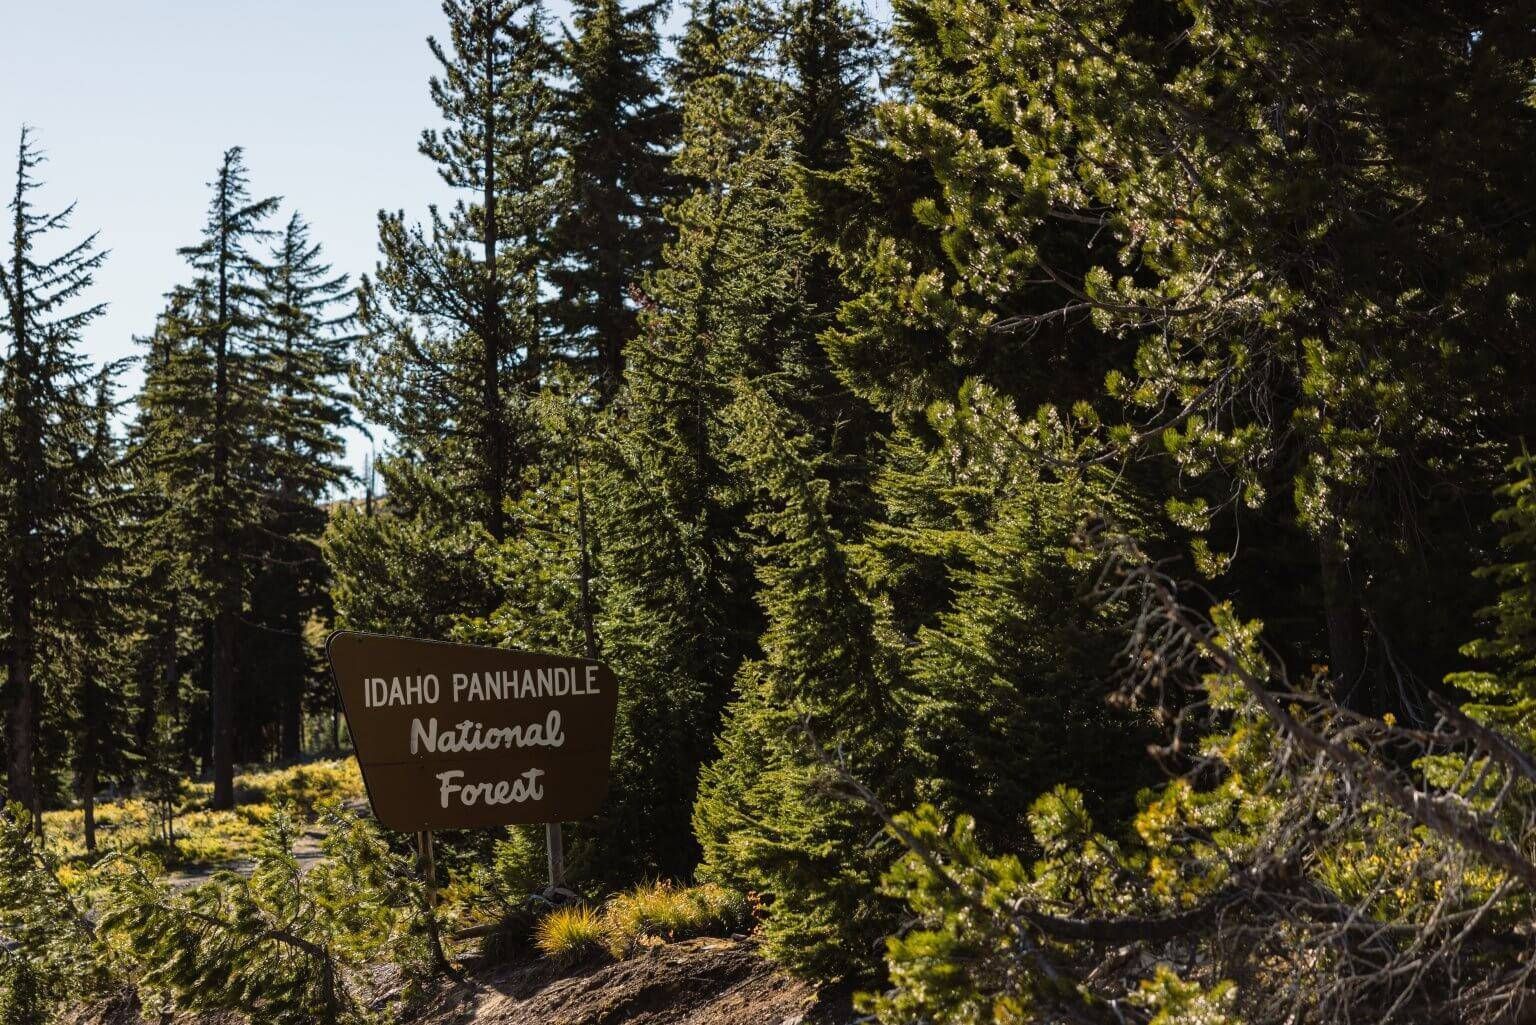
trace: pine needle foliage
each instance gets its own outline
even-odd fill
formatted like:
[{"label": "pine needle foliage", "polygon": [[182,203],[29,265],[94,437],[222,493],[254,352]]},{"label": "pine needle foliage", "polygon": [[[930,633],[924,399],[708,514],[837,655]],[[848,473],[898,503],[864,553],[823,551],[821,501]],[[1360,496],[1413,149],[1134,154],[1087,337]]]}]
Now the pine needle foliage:
[{"label": "pine needle foliage", "polygon": [[36,1025],[63,1008],[66,1001],[86,999],[105,993],[117,980],[111,954],[88,914],[88,905],[61,882],[57,863],[32,832],[28,811],[14,804],[0,812],[0,1021],[8,1025]]},{"label": "pine needle foliage", "polygon": [[138,965],[141,990],[166,994],[175,1006],[191,1012],[241,1011],[277,1023],[346,1023],[367,1021],[365,981],[377,963],[400,963],[409,976],[425,977],[424,948],[411,924],[424,903],[405,881],[409,877],[372,824],[333,815],[324,844],[327,861],[305,873],[292,852],[298,826],[290,813],[280,810],[273,816],[263,836],[249,877],[225,871],[208,883],[175,891],[158,877],[154,863],[123,855],[104,864],[103,929],[123,937]]}]

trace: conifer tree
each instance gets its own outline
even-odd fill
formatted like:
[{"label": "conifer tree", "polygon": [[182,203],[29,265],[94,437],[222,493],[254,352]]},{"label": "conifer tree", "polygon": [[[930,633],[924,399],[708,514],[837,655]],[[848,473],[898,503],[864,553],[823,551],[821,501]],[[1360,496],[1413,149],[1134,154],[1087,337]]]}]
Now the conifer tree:
[{"label": "conifer tree", "polygon": [[180,491],[175,447],[181,438],[171,419],[182,406],[193,416],[202,397],[191,360],[185,337],[187,292],[177,289],[148,337],[138,340],[145,350],[142,360],[144,378],[126,438],[126,461],[135,511],[128,529],[133,557],[130,568],[136,613],[133,649],[135,689],[138,705],[134,734],[139,751],[160,751],[163,769],[189,768],[198,724],[187,720],[195,703],[184,687],[203,590],[193,578],[194,554],[180,542],[197,526],[188,508],[172,499]]},{"label": "conifer tree", "polygon": [[7,798],[26,807],[39,831],[42,794],[38,757],[44,668],[57,653],[60,610],[90,574],[77,541],[95,525],[91,491],[99,483],[93,466],[79,463],[96,423],[86,361],[75,352],[82,330],[105,308],[86,297],[105,255],[96,248],[94,235],[65,244],[56,252],[45,252],[68,227],[72,207],[46,214],[35,206],[36,170],[44,159],[25,128],[19,138],[9,220],[8,244],[0,276],[5,308],[0,309],[0,333],[6,340],[5,361],[0,371],[0,548],[4,562],[4,653],[7,723]]},{"label": "conifer tree", "polygon": [[[630,864],[604,859],[617,879],[686,873],[698,854],[686,827],[698,766],[705,760],[737,666],[750,648],[758,619],[751,601],[751,571],[740,535],[747,511],[726,470],[724,446],[728,432],[719,415],[729,402],[732,379],[762,374],[778,343],[777,330],[792,323],[793,264],[760,259],[774,242],[783,149],[766,143],[745,152],[742,143],[761,134],[751,118],[778,86],[759,71],[771,37],[760,28],[764,13],[757,3],[716,5],[715,73],[694,75],[684,101],[684,142],[675,168],[694,187],[667,215],[676,237],[666,246],[661,266],[646,278],[639,333],[626,361],[626,385],[615,402],[597,454],[605,470],[593,482],[603,554],[604,599],[599,628],[605,656],[624,680],[610,800],[593,828],[603,850],[630,852]],[[673,754],[658,760],[651,752],[662,737]]]},{"label": "conifer tree", "polygon": [[270,235],[263,223],[278,205],[276,198],[251,199],[242,150],[228,149],[210,186],[212,193],[201,240],[181,250],[194,272],[193,282],[174,291],[161,325],[163,352],[140,397],[147,457],[164,487],[162,525],[171,531],[165,543],[188,553],[186,582],[206,612],[209,625],[209,762],[214,780],[213,808],[233,806],[239,631],[247,604],[253,532],[261,520],[267,481],[260,451],[272,366],[267,360],[263,318],[264,265],[252,248]]},{"label": "conifer tree", "polygon": [[[450,187],[468,196],[446,212],[431,208],[427,227],[406,224],[403,213],[380,213],[381,262],[374,280],[365,284],[364,325],[368,333],[357,388],[372,420],[390,431],[401,459],[417,461],[452,489],[466,492],[465,511],[497,540],[504,535],[506,485],[529,457],[528,426],[523,408],[551,355],[540,292],[539,261],[547,252],[555,201],[554,49],[545,37],[545,13],[540,3],[520,0],[444,0],[448,41],[428,40],[441,72],[431,81],[431,95],[445,122],[443,129],[424,131],[419,148]],[[425,499],[412,494],[414,474],[387,475],[392,500],[401,514]]]},{"label": "conifer tree", "polygon": [[127,520],[137,512],[128,484],[120,440],[114,436],[111,420],[118,408],[113,396],[113,378],[122,368],[111,363],[97,372],[94,391],[95,424],[91,437],[79,448],[78,463],[89,483],[90,520],[84,521],[76,544],[87,573],[63,610],[64,640],[60,660],[71,705],[70,745],[77,793],[81,804],[86,851],[96,849],[95,795],[101,780],[122,777],[140,754],[126,738],[131,736],[132,701],[136,698],[131,668],[131,640],[135,622],[129,607],[131,570],[127,547]]},{"label": "conifer tree", "polygon": [[[865,501],[860,494],[869,424],[864,407],[848,403],[815,340],[836,309],[816,278],[831,278],[807,227],[812,213],[801,188],[800,82],[782,71],[792,57],[778,42],[780,21],[766,5],[745,2],[697,5],[684,36],[675,80],[685,85],[683,143],[675,167],[691,191],[668,211],[676,236],[644,286],[647,302],[601,453],[610,470],[597,482],[605,584],[601,631],[606,653],[626,681],[615,766],[615,795],[598,828],[615,836],[655,835],[654,862],[640,871],[685,872],[695,853],[680,840],[699,765],[706,761],[740,663],[751,653],[760,624],[750,563],[752,480],[727,453],[741,426],[723,415],[733,402],[733,382],[743,380],[814,425],[825,471],[834,481],[833,513],[844,518]],[[678,756],[667,766],[646,754],[657,736],[668,737]]]},{"label": "conifer tree", "polygon": [[561,67],[569,82],[561,96],[562,201],[553,236],[555,259],[548,272],[551,283],[560,293],[558,312],[563,349],[591,357],[604,397],[614,394],[623,370],[623,348],[636,332],[636,307],[630,295],[644,272],[656,264],[666,232],[662,208],[676,193],[670,153],[679,129],[678,113],[664,96],[660,75],[660,43],[656,23],[663,14],[663,3],[653,2],[626,10],[620,0],[578,0],[562,51]]},{"label": "conifer tree", "polygon": [[[922,798],[975,821],[980,837],[1011,850],[1028,844],[1027,812],[1038,797],[1059,784],[1087,793],[1095,811],[1130,812],[1130,796],[1154,780],[1144,751],[1152,736],[1135,716],[1111,705],[1112,679],[1123,644],[1123,608],[1091,600],[1093,566],[1075,543],[1087,509],[1097,510],[1127,528],[1141,519],[1133,505],[1113,495],[1113,476],[1096,468],[1043,470],[1031,455],[1010,444],[1003,426],[1015,418],[1007,401],[980,384],[964,388],[955,407],[939,407],[931,425],[940,452],[927,454],[925,501],[948,505],[948,515],[931,524],[919,524],[898,504],[883,510],[882,521],[915,548],[944,553],[945,578],[936,590],[943,598],[909,637],[906,650],[910,689],[909,750],[920,776]],[[894,505],[903,493],[887,481],[882,491]]]},{"label": "conifer tree", "polygon": [[[340,386],[349,364],[351,310],[338,309],[348,297],[347,276],[332,274],[302,219],[295,212],[278,238],[266,266],[262,293],[264,385],[270,396],[266,409],[267,425],[262,431],[266,498],[260,535],[264,540],[252,586],[250,622],[268,636],[244,663],[253,678],[281,681],[277,697],[278,753],[285,761],[299,757],[304,705],[308,693],[323,680],[303,631],[311,616],[326,606],[326,568],[317,543],[328,521],[322,503],[343,477],[341,428],[350,421],[350,406]],[[265,694],[249,705],[257,720],[273,695]]]},{"label": "conifer tree", "polygon": [[402,214],[381,214],[379,272],[360,289],[362,338],[353,382],[366,420],[384,428],[392,439],[388,453],[373,464],[385,491],[372,516],[344,509],[327,532],[325,554],[334,574],[337,621],[366,629],[445,635],[460,617],[483,615],[495,606],[498,596],[479,564],[485,544],[505,537],[508,489],[535,459],[536,440],[529,405],[550,362],[567,356],[553,350],[541,280],[557,197],[555,50],[546,38],[543,6],[512,0],[449,0],[442,5],[450,27],[447,42],[428,41],[442,71],[430,84],[445,127],[424,132],[419,148],[448,185],[466,195],[449,211],[430,210],[430,227],[408,226]]},{"label": "conifer tree", "polygon": [[889,910],[874,893],[890,851],[868,841],[877,828],[865,809],[836,795],[839,768],[874,782],[886,801],[909,801],[911,781],[897,756],[902,746],[899,666],[878,635],[874,610],[829,507],[831,485],[819,471],[814,437],[802,423],[757,393],[740,395],[730,414],[740,429],[731,446],[767,500],[753,518],[767,539],[760,552],[761,603],[766,619],[761,658],[744,663],[720,742],[720,757],[703,771],[694,818],[708,878],[770,898],[763,934],[770,954],[796,971],[824,979],[870,968],[878,939],[893,925]]}]

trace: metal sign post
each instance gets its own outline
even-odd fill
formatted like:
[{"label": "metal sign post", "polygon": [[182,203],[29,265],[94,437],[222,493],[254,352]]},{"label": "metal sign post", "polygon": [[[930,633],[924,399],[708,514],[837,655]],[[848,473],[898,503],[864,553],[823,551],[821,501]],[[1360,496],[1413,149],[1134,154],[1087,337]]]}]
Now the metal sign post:
[{"label": "metal sign post", "polygon": [[564,888],[564,864],[562,828],[560,822],[546,823],[546,840],[548,864],[550,897],[554,897],[557,891]]}]

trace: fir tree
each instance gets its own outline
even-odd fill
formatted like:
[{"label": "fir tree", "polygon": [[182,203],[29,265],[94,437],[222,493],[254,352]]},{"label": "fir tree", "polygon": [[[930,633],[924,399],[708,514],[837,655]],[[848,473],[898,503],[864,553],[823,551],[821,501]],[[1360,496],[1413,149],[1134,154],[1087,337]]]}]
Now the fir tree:
[{"label": "fir tree", "polygon": [[[244,663],[251,677],[278,681],[278,754],[287,761],[299,757],[305,700],[325,682],[303,630],[312,616],[327,606],[327,571],[317,543],[328,521],[322,503],[343,478],[341,428],[350,422],[350,406],[339,385],[349,365],[351,337],[346,333],[353,311],[338,309],[349,296],[346,276],[331,274],[301,217],[294,213],[283,230],[266,265],[262,297],[265,386],[270,396],[263,435],[266,501],[261,536],[265,539],[252,585],[250,621],[268,637]],[[249,705],[258,720],[266,718],[259,706],[273,697],[266,693]]]},{"label": "fir tree", "polygon": [[213,808],[232,807],[239,663],[238,638],[247,604],[252,538],[264,510],[265,469],[259,448],[272,368],[266,357],[262,304],[265,267],[251,247],[271,234],[262,224],[278,205],[276,198],[251,199],[241,149],[228,150],[210,187],[212,194],[200,242],[181,250],[195,274],[192,283],[174,292],[161,326],[163,351],[140,397],[146,453],[164,488],[162,526],[172,531],[164,543],[190,554],[185,580],[207,610],[209,625],[209,761],[214,781]]},{"label": "fir tree", "polygon": [[[1093,598],[1093,567],[1076,545],[1086,510],[1096,510],[1126,527],[1141,520],[1133,505],[1113,495],[1113,476],[1096,469],[1043,469],[1008,441],[1003,426],[1015,419],[1007,402],[980,385],[965,388],[955,408],[940,407],[931,425],[941,454],[928,454],[923,501],[947,504],[949,516],[922,526],[898,502],[907,494],[886,481],[884,492],[892,502],[881,519],[900,526],[910,548],[943,554],[942,602],[916,628],[906,649],[910,689],[909,749],[921,778],[920,795],[950,814],[965,814],[975,821],[981,838],[1010,850],[1028,845],[1027,811],[1040,795],[1063,783],[1087,794],[1096,811],[1131,812],[1130,796],[1154,779],[1145,753],[1149,722],[1110,704],[1116,659],[1123,647],[1123,609]],[[881,537],[888,566],[892,560],[887,537]]]},{"label": "fir tree", "polygon": [[[645,284],[646,307],[600,454],[609,469],[596,483],[605,581],[601,631],[606,653],[626,681],[615,766],[615,796],[598,828],[615,836],[655,835],[650,871],[683,872],[695,855],[691,844],[680,843],[698,768],[707,759],[740,663],[750,655],[761,620],[753,602],[750,544],[753,481],[728,453],[741,426],[724,415],[733,402],[733,381],[744,380],[815,427],[823,470],[833,482],[832,509],[841,522],[865,504],[863,458],[872,422],[835,379],[815,339],[841,298],[824,284],[831,275],[807,227],[813,215],[800,183],[802,84],[777,70],[790,58],[777,44],[774,11],[750,3],[698,5],[686,32],[677,80],[685,84],[683,145],[675,165],[691,191],[668,211],[676,236]],[[657,736],[670,737],[678,757],[661,766],[647,752]]]},{"label": "fir tree", "polygon": [[123,738],[131,736],[132,702],[136,696],[131,664],[131,642],[135,621],[129,605],[130,564],[126,522],[137,510],[128,486],[121,443],[114,435],[111,420],[119,409],[113,397],[113,375],[122,368],[110,364],[97,373],[94,392],[95,425],[92,435],[81,448],[76,461],[89,481],[90,519],[84,522],[76,543],[82,561],[90,570],[63,609],[62,665],[71,707],[71,749],[76,788],[81,804],[86,851],[96,849],[95,797],[102,779],[125,779],[131,766],[142,754]]},{"label": "fir tree", "polygon": [[659,1],[626,10],[619,0],[578,0],[562,52],[562,68],[570,84],[562,91],[561,144],[563,150],[562,209],[554,227],[553,244],[556,257],[549,270],[550,283],[560,292],[558,311],[563,347],[572,353],[591,354],[603,396],[612,396],[622,378],[624,345],[636,334],[636,308],[630,296],[644,272],[656,264],[666,232],[662,208],[676,193],[670,153],[679,129],[678,113],[665,97],[659,76],[660,46],[656,24],[664,9]]},{"label": "fir tree", "polygon": [[[188,718],[194,704],[185,686],[194,625],[204,591],[194,580],[194,554],[181,543],[198,526],[190,508],[173,499],[182,489],[177,445],[184,439],[175,428],[176,411],[196,416],[205,397],[185,336],[187,292],[177,289],[149,337],[137,340],[146,350],[142,360],[144,378],[126,440],[128,470],[135,509],[128,529],[133,557],[130,568],[137,618],[132,654],[138,710],[134,733],[140,751],[162,750],[166,769],[188,767],[195,748],[193,724]],[[161,735],[176,735],[179,742],[167,747]]]},{"label": "fir tree", "polygon": [[[610,800],[593,828],[603,849],[632,851],[628,863],[604,860],[617,879],[686,873],[698,855],[686,826],[698,767],[705,760],[737,666],[749,651],[758,620],[751,601],[751,572],[742,538],[746,508],[727,471],[724,446],[730,432],[719,416],[729,401],[731,379],[764,373],[779,341],[777,329],[793,323],[793,263],[760,260],[776,236],[783,149],[766,144],[742,157],[739,142],[758,133],[751,119],[761,96],[778,88],[757,70],[771,37],[750,24],[762,11],[750,3],[715,12],[736,27],[720,35],[718,73],[696,76],[683,102],[687,118],[676,170],[697,186],[668,212],[676,236],[665,248],[661,266],[647,277],[639,333],[626,362],[626,384],[613,405],[597,454],[604,470],[593,481],[603,553],[604,598],[599,628],[605,656],[623,680]],[[672,757],[658,760],[652,752],[659,738],[666,738]],[[619,837],[645,838],[620,847]]]},{"label": "fir tree", "polygon": [[830,484],[819,472],[812,434],[759,394],[740,396],[731,413],[740,428],[732,448],[768,500],[754,518],[767,539],[760,553],[761,603],[767,622],[761,639],[762,657],[743,664],[720,742],[720,757],[703,772],[693,820],[704,852],[703,876],[770,899],[763,932],[769,954],[798,972],[822,979],[870,969],[877,940],[894,922],[874,891],[890,852],[868,842],[878,828],[863,807],[837,797],[839,769],[875,782],[886,801],[909,799],[911,782],[897,757],[901,747],[900,679],[896,661],[878,636],[875,613],[829,508]]},{"label": "fir tree", "polygon": [[80,464],[96,423],[86,361],[75,352],[82,330],[105,308],[85,298],[106,254],[96,249],[94,235],[64,245],[58,253],[40,252],[67,229],[72,207],[57,213],[44,213],[35,206],[36,170],[44,159],[25,128],[18,143],[8,248],[0,273],[4,301],[0,325],[7,347],[0,375],[0,550],[3,554],[8,798],[29,810],[39,831],[43,789],[39,756],[44,667],[56,656],[60,610],[92,573],[78,541],[96,525],[92,489],[100,484],[96,466]]}]

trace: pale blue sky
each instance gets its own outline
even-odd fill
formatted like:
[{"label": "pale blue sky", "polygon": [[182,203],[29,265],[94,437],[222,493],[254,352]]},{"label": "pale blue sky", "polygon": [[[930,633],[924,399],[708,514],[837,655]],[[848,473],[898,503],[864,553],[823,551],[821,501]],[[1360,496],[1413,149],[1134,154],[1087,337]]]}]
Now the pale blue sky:
[{"label": "pale blue sky", "polygon": [[[424,38],[444,30],[437,0],[0,0],[0,171],[8,182],[19,127],[30,124],[47,156],[41,200],[50,207],[76,201],[75,229],[96,230],[111,255],[97,276],[96,297],[110,304],[107,314],[88,329],[84,349],[96,360],[136,354],[132,338],[150,331],[165,292],[187,273],[175,249],[194,240],[203,218],[209,181],[225,147],[244,146],[254,193],[279,195],[308,219],[334,268],[356,276],[374,267],[377,210],[402,208],[416,217],[447,193],[428,161],[414,150],[421,129],[438,123],[426,86],[435,67]],[[353,438],[350,460],[358,467],[366,447]]]},{"label": "pale blue sky", "polygon": [[[8,181],[19,128],[29,124],[48,159],[40,201],[49,208],[76,201],[75,230],[96,230],[111,255],[97,276],[96,298],[109,304],[107,313],[88,329],[84,350],[97,361],[138,353],[132,338],[150,331],[165,293],[187,274],[176,248],[195,241],[205,210],[208,182],[227,146],[244,146],[254,194],[283,196],[285,209],[274,228],[295,208],[305,216],[335,269],[356,277],[376,264],[376,212],[403,208],[413,218],[448,194],[431,165],[415,151],[420,131],[439,122],[426,88],[435,65],[424,39],[445,29],[437,0],[0,0],[0,180]],[[667,32],[679,30],[687,0],[674,0]],[[358,469],[368,446],[353,436],[348,461]],[[568,17],[567,0],[546,0],[554,18]],[[888,17],[886,0],[870,4]],[[136,371],[124,384],[136,390]]]}]

